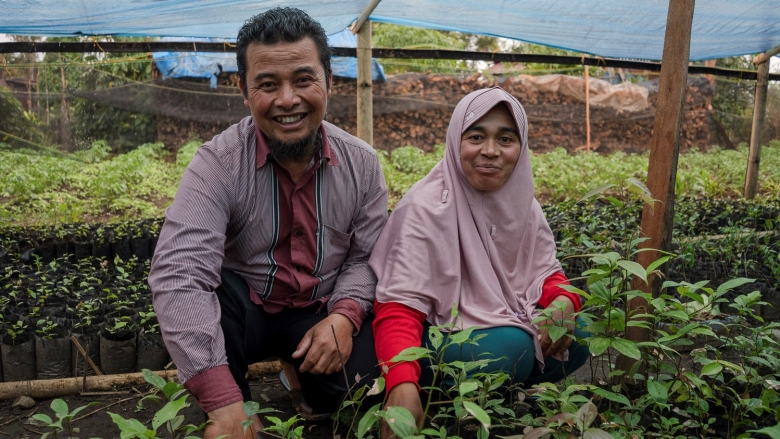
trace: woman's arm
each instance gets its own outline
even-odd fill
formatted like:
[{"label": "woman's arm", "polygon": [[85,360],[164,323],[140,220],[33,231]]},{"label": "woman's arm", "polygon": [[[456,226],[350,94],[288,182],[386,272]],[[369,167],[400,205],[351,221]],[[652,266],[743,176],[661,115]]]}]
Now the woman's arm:
[{"label": "woman's arm", "polygon": [[582,303],[579,295],[565,290],[558,285],[569,285],[569,282],[564,273],[559,271],[551,275],[544,281],[542,289],[542,295],[539,302],[539,307],[545,309],[557,298],[561,296],[569,297],[575,308],[574,311],[577,312],[580,308]]},{"label": "woman's arm", "polygon": [[400,303],[393,302],[383,303],[375,302],[374,306],[376,315],[373,325],[376,355],[386,381],[386,389],[388,393],[397,385],[404,382],[413,382],[416,386],[420,376],[420,365],[416,362],[405,362],[394,364],[390,363],[391,359],[403,350],[409,347],[420,347],[422,342],[423,323],[426,317],[423,313]]},{"label": "woman's arm", "polygon": [[[413,416],[419,427],[422,423],[424,415],[419,390],[420,367],[418,362],[404,362],[393,364],[389,361],[404,349],[415,346],[420,346],[422,342],[423,323],[426,317],[423,313],[405,305],[393,302],[385,303],[375,302],[374,307],[376,316],[373,325],[376,355],[386,381],[386,407],[397,406],[406,408]],[[387,423],[383,423],[382,432],[382,438],[388,438],[392,437],[392,431]]]},{"label": "woman's arm", "polygon": [[[568,285],[569,283],[565,275],[561,272],[556,272],[548,277],[545,281],[542,288],[542,296],[539,302],[539,307],[547,309],[551,305],[559,309],[554,311],[553,318],[556,321],[546,320],[539,324],[539,339],[542,351],[544,357],[561,354],[567,350],[573,339],[568,334],[573,334],[574,330],[573,318],[570,315],[578,311],[581,306],[581,301],[579,295],[566,291],[558,285],[564,284]],[[554,342],[550,337],[546,325],[557,324],[554,322],[562,320],[566,321],[567,334]]]}]

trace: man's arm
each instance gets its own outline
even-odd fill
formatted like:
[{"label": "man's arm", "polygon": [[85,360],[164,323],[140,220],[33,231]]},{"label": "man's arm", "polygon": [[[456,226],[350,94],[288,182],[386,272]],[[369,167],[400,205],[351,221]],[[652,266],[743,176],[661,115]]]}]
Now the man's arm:
[{"label": "man's arm", "polygon": [[213,150],[202,146],[186,170],[173,203],[166,211],[166,217],[152,263],[149,279],[155,309],[166,345],[177,367],[179,377],[198,400],[206,413],[242,399],[241,394],[227,366],[223,334],[220,324],[220,306],[214,290],[221,284],[220,271],[224,256],[225,231],[230,217],[230,207],[234,198],[233,185],[227,171]]},{"label": "man's arm", "polygon": [[359,331],[366,313],[371,310],[375,296],[376,276],[368,264],[368,260],[378,237],[387,220],[387,192],[380,164],[376,156],[367,154],[365,191],[361,205],[353,222],[355,226],[350,247],[328,304],[329,316],[309,330],[304,336],[293,355],[294,358],[306,357],[300,368],[302,372],[321,373],[332,373],[340,370],[351,354],[353,333]]},{"label": "man's arm", "polygon": [[[353,221],[355,226],[349,251],[337,279],[332,296],[328,303],[329,313],[341,313],[348,316],[359,331],[365,313],[372,310],[377,280],[373,270],[368,266],[368,261],[375,244],[387,220],[387,190],[381,166],[376,155],[366,155],[365,190],[362,203]],[[356,309],[355,305],[359,305],[360,311],[358,320],[353,318]]]}]

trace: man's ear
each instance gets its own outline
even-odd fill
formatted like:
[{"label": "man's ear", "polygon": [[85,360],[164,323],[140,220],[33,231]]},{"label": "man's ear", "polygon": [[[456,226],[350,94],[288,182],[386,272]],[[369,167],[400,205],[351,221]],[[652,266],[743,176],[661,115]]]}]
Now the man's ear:
[{"label": "man's ear", "polygon": [[246,85],[243,80],[239,78],[238,85],[241,92],[243,99],[244,106],[251,109],[247,94],[246,87]]}]

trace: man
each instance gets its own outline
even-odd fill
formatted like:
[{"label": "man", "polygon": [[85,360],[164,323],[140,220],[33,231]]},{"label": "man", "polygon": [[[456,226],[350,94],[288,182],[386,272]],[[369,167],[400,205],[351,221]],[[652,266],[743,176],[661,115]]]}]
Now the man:
[{"label": "man", "polygon": [[241,404],[252,397],[245,376],[249,364],[274,356],[296,367],[305,402],[317,413],[335,412],[343,395],[355,382],[345,383],[342,365],[351,381],[360,374],[362,384],[379,375],[373,344],[370,313],[375,293],[376,278],[366,261],[387,218],[387,192],[377,156],[369,145],[324,121],[331,81],[330,56],[323,28],[300,9],[276,8],[249,19],[238,33],[237,56],[241,91],[251,115],[202,146],[185,172],[175,199],[168,209],[149,277],[155,306],[165,342],[187,389],[196,397],[211,421],[204,435],[207,439],[225,435],[230,438],[255,437],[251,427],[245,435],[240,423],[246,420]]}]

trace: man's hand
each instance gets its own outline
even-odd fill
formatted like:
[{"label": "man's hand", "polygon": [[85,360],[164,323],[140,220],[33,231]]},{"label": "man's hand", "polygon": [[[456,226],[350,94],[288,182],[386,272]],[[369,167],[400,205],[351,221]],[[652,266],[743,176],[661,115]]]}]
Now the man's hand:
[{"label": "man's hand", "polygon": [[[352,351],[352,335],[355,328],[350,319],[343,314],[333,313],[306,332],[292,355],[293,358],[302,358],[305,354],[305,359],[299,370],[303,372],[308,372],[314,374],[330,374],[342,370],[341,358],[346,363]],[[338,344],[338,350],[334,336],[334,329]],[[340,359],[339,350],[341,354]]]},{"label": "man's hand", "polygon": [[[419,429],[423,422],[424,414],[419,392],[416,385],[410,382],[404,382],[394,387],[388,395],[385,404],[385,408],[393,406],[404,407],[412,414]],[[386,422],[382,422],[382,439],[388,439],[394,436],[392,430]]]},{"label": "man's hand", "polygon": [[[566,296],[559,296],[548,306],[556,311],[553,312],[553,320],[547,319],[541,322],[538,329],[540,344],[544,358],[554,355],[561,354],[566,351],[573,340],[569,335],[574,333],[573,313],[575,312],[575,308],[570,298]],[[557,341],[553,342],[548,333],[549,328],[544,325],[559,325],[561,321],[565,321],[564,325],[567,327],[567,334],[558,339]]]},{"label": "man's hand", "polygon": [[256,432],[255,425],[259,426],[259,420],[255,416],[253,420],[254,425],[250,425],[245,432],[242,425],[242,421],[247,421],[248,419],[243,410],[243,402],[239,401],[208,412],[209,422],[204,432],[203,439],[213,439],[225,435],[225,439],[256,439]]}]

